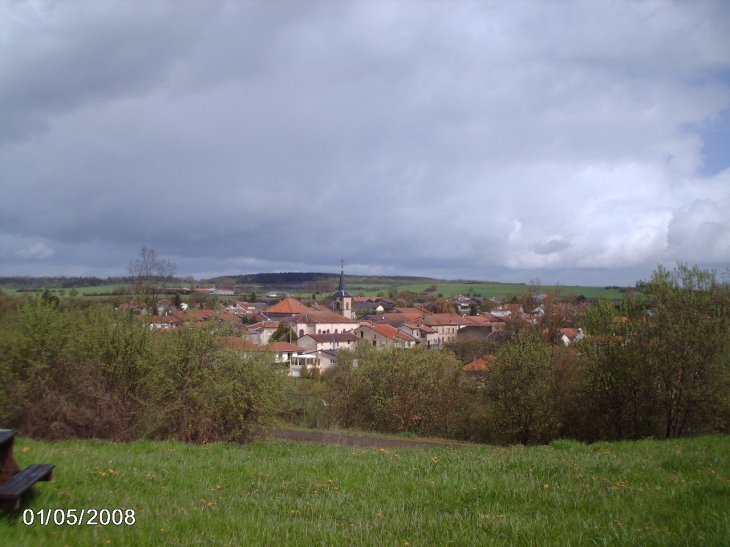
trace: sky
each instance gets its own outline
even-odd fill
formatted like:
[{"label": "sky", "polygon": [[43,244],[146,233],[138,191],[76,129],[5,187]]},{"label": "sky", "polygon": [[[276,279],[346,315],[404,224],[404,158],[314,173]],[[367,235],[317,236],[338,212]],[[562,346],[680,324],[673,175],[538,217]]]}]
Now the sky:
[{"label": "sky", "polygon": [[730,266],[730,2],[498,1],[266,1],[56,2],[11,0],[0,3],[0,275],[123,276],[143,244],[177,264],[177,273],[198,278],[259,272],[320,271],[337,273],[344,258],[346,273],[369,275],[421,275],[441,278],[595,285],[629,285],[649,277],[658,264],[684,262],[723,271]]}]

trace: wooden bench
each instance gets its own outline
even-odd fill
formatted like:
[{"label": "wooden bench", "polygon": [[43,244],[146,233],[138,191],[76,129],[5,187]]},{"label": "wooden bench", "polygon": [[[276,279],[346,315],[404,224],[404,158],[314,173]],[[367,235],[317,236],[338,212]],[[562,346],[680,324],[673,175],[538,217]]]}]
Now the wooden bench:
[{"label": "wooden bench", "polygon": [[52,480],[52,471],[56,465],[50,464],[32,464],[22,471],[13,457],[13,449],[16,431],[0,431],[0,509],[7,509],[14,510],[20,508],[20,499],[36,482]]}]

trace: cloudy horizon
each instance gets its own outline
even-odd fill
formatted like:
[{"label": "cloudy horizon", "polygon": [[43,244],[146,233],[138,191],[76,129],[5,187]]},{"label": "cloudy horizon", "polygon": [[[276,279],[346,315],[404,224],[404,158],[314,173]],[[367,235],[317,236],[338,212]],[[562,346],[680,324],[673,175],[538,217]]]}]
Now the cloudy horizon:
[{"label": "cloudy horizon", "polygon": [[122,276],[143,244],[176,263],[178,275],[201,277],[282,271],[337,271],[343,257],[347,274],[404,275],[519,282],[539,277],[545,284],[628,285],[650,276],[657,265],[682,261],[723,271],[730,266],[730,4],[723,2],[396,2],[201,2],[57,2],[15,0],[0,5],[0,275]]}]

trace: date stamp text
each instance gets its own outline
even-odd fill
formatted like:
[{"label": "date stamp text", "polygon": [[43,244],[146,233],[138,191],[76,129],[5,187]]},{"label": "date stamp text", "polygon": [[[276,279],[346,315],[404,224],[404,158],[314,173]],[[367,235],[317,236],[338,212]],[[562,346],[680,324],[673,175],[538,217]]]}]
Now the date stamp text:
[{"label": "date stamp text", "polygon": [[30,509],[24,509],[22,516],[23,523],[28,526],[35,525],[47,526],[51,525],[62,526],[83,526],[87,525],[104,526],[120,526],[124,525],[129,526],[134,525],[136,521],[136,509],[99,509],[89,508],[87,509],[41,509],[34,511]]}]

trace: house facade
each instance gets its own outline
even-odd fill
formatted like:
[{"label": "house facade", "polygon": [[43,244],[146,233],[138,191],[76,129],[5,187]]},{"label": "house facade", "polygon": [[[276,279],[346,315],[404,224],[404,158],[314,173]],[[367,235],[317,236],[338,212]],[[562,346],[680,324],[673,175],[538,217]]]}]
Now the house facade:
[{"label": "house facade", "polygon": [[436,339],[436,343],[439,348],[445,344],[456,340],[457,333],[459,329],[471,323],[463,317],[457,314],[432,314],[425,316],[421,319],[422,323],[432,328],[437,332]]},{"label": "house facade", "polygon": [[317,334],[335,334],[352,331],[359,326],[359,322],[353,319],[350,319],[334,312],[325,312],[313,311],[295,315],[287,319],[282,321],[294,331],[298,338],[306,335]]},{"label": "house facade", "polygon": [[363,324],[353,332],[359,341],[365,341],[374,347],[379,349],[393,346],[407,348],[413,347],[416,343],[416,339],[412,336],[390,325],[383,323],[379,324]]},{"label": "house facade", "polygon": [[336,350],[342,348],[354,348],[358,340],[357,336],[352,332],[344,332],[346,333],[316,334],[307,334],[297,339],[297,344],[309,351]]}]

